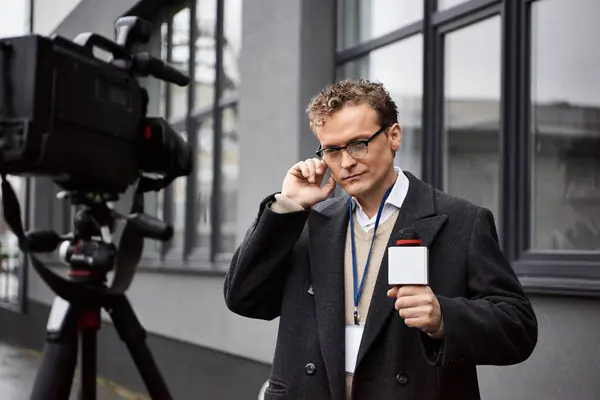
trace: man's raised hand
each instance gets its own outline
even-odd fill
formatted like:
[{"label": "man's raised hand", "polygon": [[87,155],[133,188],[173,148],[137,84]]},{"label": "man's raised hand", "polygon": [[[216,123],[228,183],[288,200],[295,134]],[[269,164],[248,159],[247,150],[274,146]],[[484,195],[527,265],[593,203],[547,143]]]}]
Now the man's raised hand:
[{"label": "man's raised hand", "polygon": [[312,158],[297,163],[289,169],[283,182],[281,194],[295,201],[303,207],[308,208],[328,198],[335,188],[336,183],[331,176],[321,188],[321,184],[328,167],[325,162],[316,158]]}]

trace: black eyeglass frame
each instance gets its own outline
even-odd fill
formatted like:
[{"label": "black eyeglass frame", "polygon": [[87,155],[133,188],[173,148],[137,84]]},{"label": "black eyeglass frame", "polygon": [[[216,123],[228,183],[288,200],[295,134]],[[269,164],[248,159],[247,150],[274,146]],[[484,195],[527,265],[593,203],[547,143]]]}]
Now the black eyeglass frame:
[{"label": "black eyeglass frame", "polygon": [[349,143],[344,146],[334,146],[328,147],[324,149],[319,145],[318,150],[314,153],[323,161],[323,152],[329,149],[336,150],[339,152],[346,149],[351,146],[358,144],[364,144],[368,152],[368,144],[373,140],[380,134],[390,127],[392,125],[388,123],[383,125],[380,129],[371,135],[368,139],[356,140]]}]

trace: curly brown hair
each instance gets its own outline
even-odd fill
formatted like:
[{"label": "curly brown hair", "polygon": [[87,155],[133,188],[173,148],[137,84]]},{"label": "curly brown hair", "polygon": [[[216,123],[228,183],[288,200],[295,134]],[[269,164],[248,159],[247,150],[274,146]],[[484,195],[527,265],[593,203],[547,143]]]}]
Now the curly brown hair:
[{"label": "curly brown hair", "polygon": [[328,85],[313,97],[307,107],[306,112],[308,116],[311,129],[315,132],[315,127],[320,126],[324,123],[325,118],[340,110],[346,105],[352,105],[367,104],[376,111],[379,116],[379,122],[382,126],[385,124],[393,124],[398,122],[398,115],[397,106],[381,82],[374,82],[364,79],[355,80],[351,79],[346,79]]}]

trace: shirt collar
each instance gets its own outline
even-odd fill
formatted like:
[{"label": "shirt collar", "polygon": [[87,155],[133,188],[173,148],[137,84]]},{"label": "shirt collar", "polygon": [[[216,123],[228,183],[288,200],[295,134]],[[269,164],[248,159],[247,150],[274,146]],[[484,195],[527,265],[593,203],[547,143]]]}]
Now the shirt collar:
[{"label": "shirt collar", "polygon": [[[394,166],[395,171],[399,174],[388,197],[386,200],[385,205],[390,205],[400,209],[405,199],[408,192],[409,183],[408,179],[400,167]],[[356,198],[352,197],[353,202],[362,212],[362,207]]]}]

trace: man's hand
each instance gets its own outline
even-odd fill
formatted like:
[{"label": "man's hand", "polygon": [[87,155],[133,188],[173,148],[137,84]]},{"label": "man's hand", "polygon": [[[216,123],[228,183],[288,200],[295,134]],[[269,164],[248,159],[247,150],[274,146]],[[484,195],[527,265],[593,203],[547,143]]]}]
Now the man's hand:
[{"label": "man's hand", "polygon": [[389,297],[396,298],[395,307],[399,314],[404,320],[407,326],[417,328],[435,338],[439,338],[443,337],[443,319],[439,302],[429,286],[419,285],[405,285],[407,286],[394,287],[387,291]]},{"label": "man's hand", "polygon": [[317,158],[314,158],[299,162],[289,169],[283,182],[281,194],[295,201],[303,207],[308,208],[328,198],[335,188],[335,182],[331,176],[322,188],[321,186],[322,180],[327,170],[327,165],[322,161]]}]

